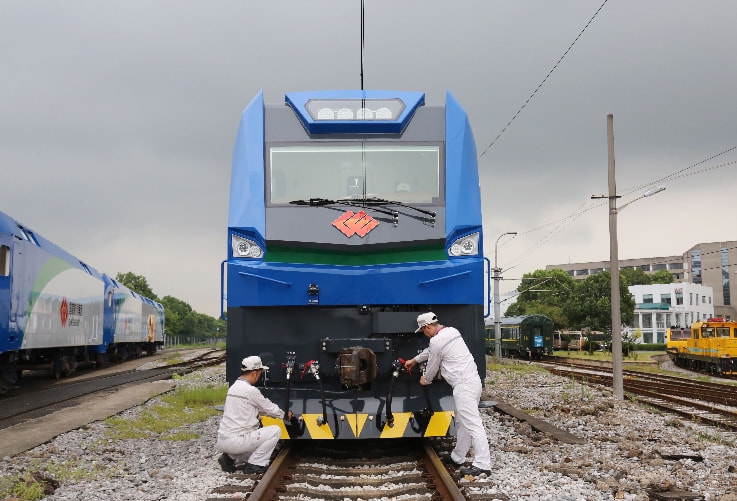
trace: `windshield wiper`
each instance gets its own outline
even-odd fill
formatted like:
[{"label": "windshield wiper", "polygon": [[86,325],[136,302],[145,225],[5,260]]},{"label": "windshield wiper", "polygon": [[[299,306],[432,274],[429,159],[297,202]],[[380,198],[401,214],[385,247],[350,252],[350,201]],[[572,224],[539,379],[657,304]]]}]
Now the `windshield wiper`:
[{"label": "windshield wiper", "polygon": [[371,197],[361,200],[368,205],[394,205],[405,208],[410,209],[428,216],[431,218],[431,223],[434,227],[436,215],[436,212],[411,205],[402,202],[383,199],[375,197]]},{"label": "windshield wiper", "polygon": [[[308,199],[305,199],[290,201],[289,204],[318,207],[316,206],[339,205],[344,205],[363,208],[372,204],[367,204],[365,199],[345,199],[333,200],[322,198],[312,198]],[[399,213],[396,211],[379,207],[373,207],[372,205],[371,210],[391,216],[393,225],[398,227],[398,221]]]},{"label": "windshield wiper", "polygon": [[311,198],[309,199],[293,200],[288,203],[296,205],[315,206],[321,206],[328,205],[337,203],[336,201],[323,198]]}]

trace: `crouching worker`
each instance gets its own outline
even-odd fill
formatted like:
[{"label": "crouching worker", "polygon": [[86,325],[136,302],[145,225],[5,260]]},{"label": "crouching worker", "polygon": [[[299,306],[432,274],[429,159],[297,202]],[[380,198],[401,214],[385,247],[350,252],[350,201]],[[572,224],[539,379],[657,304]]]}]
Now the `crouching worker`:
[{"label": "crouching worker", "polygon": [[[272,453],[280,438],[282,431],[278,425],[272,425],[259,428],[259,414],[279,418],[285,418],[285,414],[277,405],[262,395],[255,385],[265,369],[260,358],[256,356],[250,356],[243,359],[241,367],[241,375],[228,390],[224,407],[224,412],[219,426],[216,446],[223,454],[217,459],[223,471],[231,473],[240,468],[246,473],[262,473],[266,471]],[[285,419],[290,420],[293,416],[290,410]]]}]

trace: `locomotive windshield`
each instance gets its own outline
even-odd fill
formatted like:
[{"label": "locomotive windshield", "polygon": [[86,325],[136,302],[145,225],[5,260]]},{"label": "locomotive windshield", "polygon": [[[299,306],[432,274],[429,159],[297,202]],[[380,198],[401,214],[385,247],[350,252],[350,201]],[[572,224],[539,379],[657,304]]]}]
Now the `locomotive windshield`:
[{"label": "locomotive windshield", "polygon": [[336,145],[304,145],[272,146],[269,150],[267,170],[267,192],[269,205],[287,205],[294,200],[316,198],[337,199],[377,197],[405,203],[434,204],[442,203],[443,185],[441,146],[436,144],[420,144],[364,145],[357,143]]}]

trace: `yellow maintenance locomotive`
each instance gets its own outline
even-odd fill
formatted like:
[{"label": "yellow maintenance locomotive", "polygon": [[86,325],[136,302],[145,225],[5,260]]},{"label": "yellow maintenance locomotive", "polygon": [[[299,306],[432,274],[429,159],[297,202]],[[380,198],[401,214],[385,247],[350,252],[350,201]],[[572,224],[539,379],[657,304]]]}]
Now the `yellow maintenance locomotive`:
[{"label": "yellow maintenance locomotive", "polygon": [[667,333],[667,352],[671,360],[678,366],[701,372],[706,372],[717,375],[732,375],[737,374],[737,322],[731,321],[726,321],[722,318],[711,318],[707,320],[693,323],[690,330],[684,329],[669,329]]}]

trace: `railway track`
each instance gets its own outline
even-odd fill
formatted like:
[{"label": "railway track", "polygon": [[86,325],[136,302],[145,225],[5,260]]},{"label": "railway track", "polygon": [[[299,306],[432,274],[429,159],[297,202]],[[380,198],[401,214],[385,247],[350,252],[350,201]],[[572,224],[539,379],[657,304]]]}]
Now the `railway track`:
[{"label": "railway track", "polygon": [[174,373],[182,374],[208,366],[222,363],[225,358],[224,352],[207,352],[190,359],[155,368],[140,370],[126,370],[116,371],[115,366],[111,367],[112,372],[89,373],[89,377],[81,379],[74,378],[65,381],[52,383],[27,391],[21,391],[18,395],[1,398],[2,406],[0,406],[0,430],[53,413],[58,410],[74,406],[84,397],[99,392],[107,391],[123,386],[167,379],[171,378]]},{"label": "railway track", "polygon": [[452,467],[449,472],[436,451],[437,445],[428,440],[408,439],[407,440],[346,442],[291,442],[284,446],[263,476],[245,474],[237,472],[230,475],[232,483],[217,488],[207,500],[238,499],[253,501],[342,501],[346,499],[378,500],[401,499],[408,501],[454,501],[491,499],[488,495],[466,492],[456,483],[461,479]]},{"label": "railway track", "polygon": [[[693,421],[731,431],[737,431],[737,394],[733,385],[634,371],[623,371],[623,387],[625,392],[642,403],[661,410],[678,415]],[[553,373],[583,382],[612,387],[612,373],[610,369],[583,365],[559,364],[544,362],[540,364]]]},{"label": "railway track", "polygon": [[[406,501],[478,501],[505,500],[509,498],[495,491],[494,485],[483,476],[478,478],[461,476],[453,466],[447,467],[441,458],[448,458],[455,442],[453,438],[411,439],[361,441],[297,441],[285,442],[264,476],[239,472],[229,475],[230,483],[215,489],[207,501],[234,499],[253,501],[343,501],[347,499],[360,499],[364,501],[399,499]],[[582,444],[582,440],[569,433],[509,405],[499,402],[484,401],[481,406],[526,422],[533,428],[560,442],[571,444]]]}]

